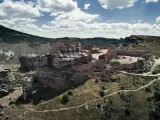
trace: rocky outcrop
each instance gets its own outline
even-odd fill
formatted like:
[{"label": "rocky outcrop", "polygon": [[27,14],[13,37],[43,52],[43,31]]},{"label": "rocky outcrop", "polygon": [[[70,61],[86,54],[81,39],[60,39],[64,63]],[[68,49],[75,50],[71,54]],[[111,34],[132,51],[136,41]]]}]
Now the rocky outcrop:
[{"label": "rocky outcrop", "polygon": [[[69,89],[80,85],[87,81],[90,78],[88,74],[93,65],[88,63],[91,62],[92,58],[90,53],[88,50],[84,50],[82,49],[80,44],[72,42],[66,42],[58,42],[56,47],[52,48],[48,55],[44,56],[30,55],[25,55],[21,57],[20,58],[21,68],[29,70],[36,69],[36,73],[33,75],[33,79],[29,79],[29,81],[24,90],[24,98],[30,101],[31,100],[38,102],[39,101],[49,99]],[[82,63],[82,66],[80,70],[75,69],[75,70],[71,68],[75,68]],[[28,78],[26,78],[27,80],[25,80],[27,84]],[[85,71],[81,71],[81,70],[85,69]]]},{"label": "rocky outcrop", "polygon": [[49,54],[45,56],[40,56],[32,54],[30,55],[24,55],[19,58],[20,63],[23,70],[30,70],[43,67],[46,66],[48,66],[56,68],[61,68],[70,66],[81,63],[87,63],[91,61],[92,57],[88,50],[84,50],[82,49],[80,44],[74,42],[69,44],[68,42],[66,43],[58,43],[58,45],[54,47],[53,46],[49,53]]},{"label": "rocky outcrop", "polygon": [[67,90],[78,86],[83,84],[84,83],[90,78],[88,74],[89,73],[83,72],[73,72],[73,71],[69,69],[65,70],[58,70],[58,69],[54,71],[53,69],[46,68],[44,69],[39,69],[35,75],[34,75],[32,83],[29,82],[29,86],[26,86],[24,92],[25,92],[24,96],[26,96],[26,100],[32,101],[36,103],[38,103],[42,100],[47,100],[52,98],[58,95]]},{"label": "rocky outcrop", "polygon": [[62,46],[58,48],[57,47],[57,51],[56,53],[51,50],[52,52],[49,53],[53,53],[55,54],[51,54],[47,57],[49,57],[49,65],[50,65],[55,68],[61,68],[74,65],[81,63],[86,63],[90,62],[92,58],[91,55],[88,50],[82,50],[81,46],[65,45],[63,46]]},{"label": "rocky outcrop", "polygon": [[24,55],[19,58],[21,69],[29,71],[27,70],[30,70],[43,67],[48,65],[48,60],[46,56],[40,56],[32,54],[33,55]]},{"label": "rocky outcrop", "polygon": [[0,98],[7,95],[11,92],[12,92],[13,88],[14,88],[14,84],[11,83],[14,82],[16,80],[14,75],[12,75],[14,74],[8,71],[1,71],[0,74]]}]

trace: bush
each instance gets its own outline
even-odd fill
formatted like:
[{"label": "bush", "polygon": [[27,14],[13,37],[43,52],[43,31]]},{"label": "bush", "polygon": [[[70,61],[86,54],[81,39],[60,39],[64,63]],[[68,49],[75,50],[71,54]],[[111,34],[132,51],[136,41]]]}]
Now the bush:
[{"label": "bush", "polygon": [[74,96],[73,95],[72,91],[68,91],[68,93],[66,93],[70,96]]},{"label": "bush", "polygon": [[61,102],[63,104],[65,104],[69,102],[69,96],[68,95],[64,95]]},{"label": "bush", "polygon": [[96,85],[99,81],[97,78],[95,81]]},{"label": "bush", "polygon": [[101,86],[102,90],[106,90],[106,89],[103,85],[102,88]]},{"label": "bush", "polygon": [[115,78],[111,78],[111,82],[116,82],[117,80]]},{"label": "bush", "polygon": [[125,110],[125,115],[128,116],[132,115],[131,114],[131,111],[128,109]]},{"label": "bush", "polygon": [[100,109],[101,108],[101,104],[97,104],[97,108]]},{"label": "bush", "polygon": [[101,97],[104,97],[105,95],[105,93],[102,89],[99,93]]},{"label": "bush", "polygon": [[147,97],[146,101],[147,99],[147,102],[151,102],[152,100],[152,98],[151,97]]},{"label": "bush", "polygon": [[154,94],[155,99],[158,101],[160,101],[160,91],[156,91]]},{"label": "bush", "polygon": [[154,75],[158,73],[155,71],[152,72],[153,76]]},{"label": "bush", "polygon": [[151,88],[147,87],[146,89],[145,87],[145,91],[149,93],[151,92]]},{"label": "bush", "polygon": [[122,86],[119,88],[122,90],[126,89]]}]

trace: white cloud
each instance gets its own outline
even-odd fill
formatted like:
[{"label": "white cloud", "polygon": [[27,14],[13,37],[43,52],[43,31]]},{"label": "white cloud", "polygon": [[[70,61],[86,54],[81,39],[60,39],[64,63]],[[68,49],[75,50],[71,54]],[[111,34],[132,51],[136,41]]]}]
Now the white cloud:
[{"label": "white cloud", "polygon": [[5,25],[10,28],[11,28],[28,33],[45,37],[55,37],[53,38],[62,37],[82,37],[80,38],[89,37],[109,37],[116,38],[125,37],[134,34],[156,35],[160,35],[160,24],[139,23],[122,23],[102,22],[104,23],[93,22],[94,20],[93,18],[91,22],[89,22],[83,19],[79,20],[75,19],[71,19],[69,18],[67,19],[62,17],[61,20],[59,19],[58,18],[39,27],[36,25],[35,24],[36,20],[35,19],[25,18],[16,18],[0,20],[0,24]]},{"label": "white cloud", "polygon": [[160,15],[158,18],[157,16],[156,23],[160,23]]},{"label": "white cloud", "polygon": [[67,19],[68,22],[72,21],[73,22],[78,21],[82,21],[87,23],[90,22],[95,19],[98,18],[99,15],[95,14],[91,15],[93,14],[89,14],[82,11],[78,8],[70,12],[58,15],[55,19],[55,21],[60,22],[66,21]]},{"label": "white cloud", "polygon": [[146,3],[153,2],[158,2],[158,0],[146,0]]},{"label": "white cloud", "polygon": [[134,2],[138,1],[136,0],[98,0],[101,5],[104,9],[112,9],[117,8],[121,9],[130,7],[134,5]]},{"label": "white cloud", "polygon": [[66,37],[64,36],[73,37],[109,37],[118,38],[128,36],[133,34],[137,34],[154,35],[160,35],[160,32],[158,32],[160,29],[160,24],[159,26],[154,24],[144,23],[121,23],[103,22],[104,23],[93,22],[95,18],[91,19],[90,22],[87,21],[83,19],[79,19],[79,20],[73,18],[67,17],[55,17],[57,18],[48,23],[43,25],[42,28],[45,31],[49,31],[45,33],[48,34],[46,35],[52,37],[53,33],[55,35],[54,37]]},{"label": "white cloud", "polygon": [[87,9],[85,10],[89,9],[90,5],[90,3],[86,3],[88,4],[84,4],[84,9]]},{"label": "white cloud", "polygon": [[46,12],[52,12],[52,16],[54,14],[56,15],[60,13],[69,12],[79,7],[77,7],[77,2],[75,2],[71,0],[37,0],[37,6],[41,11]]},{"label": "white cloud", "polygon": [[[142,20],[137,21],[133,21],[133,23],[125,23],[121,22],[119,23],[107,22],[109,21],[99,23],[95,21],[100,18],[98,14],[90,14],[83,11],[77,6],[77,2],[75,2],[71,0],[38,0],[36,6],[33,2],[28,3],[24,3],[24,1],[14,2],[10,0],[5,0],[4,2],[0,4],[0,16],[4,16],[9,17],[4,19],[0,19],[0,24],[10,28],[14,29],[31,34],[37,35],[45,37],[72,37],[107,37],[118,38],[128,36],[132,34],[137,34],[156,35],[160,35],[160,23],[160,17],[157,18],[155,24],[144,23],[140,21]],[[102,6],[107,9],[111,9],[118,8],[120,9],[133,6],[134,2],[136,2],[136,0],[99,0]],[[30,11],[37,11],[38,7],[41,11],[51,13],[52,16],[54,16],[52,20],[46,23],[41,26],[36,25],[37,20],[32,18],[40,15],[39,11],[38,12],[39,14],[34,14],[36,13]],[[8,8],[5,6],[10,6],[11,9],[5,10]],[[11,13],[7,12],[11,10],[12,11]],[[7,2],[12,4],[6,4]],[[12,7],[14,6],[18,7],[16,8]],[[31,7],[26,7],[26,6],[30,6]],[[85,7],[89,7],[89,5]],[[19,9],[21,10],[23,11],[19,11]],[[101,3],[103,2],[104,4]],[[4,6],[1,5],[3,4]],[[16,9],[19,8],[18,10]],[[28,8],[27,10],[25,9]],[[33,8],[34,10],[31,9]],[[19,17],[14,17],[17,16]],[[25,17],[27,16],[28,18]]]},{"label": "white cloud", "polygon": [[26,3],[23,1],[16,1],[14,2],[10,0],[5,0],[1,3],[0,4],[0,16],[3,17],[8,17],[6,18],[13,17],[17,17],[30,18],[37,17],[41,16],[41,14],[37,8],[33,6],[35,5],[31,2]]},{"label": "white cloud", "polygon": [[36,19],[26,18],[11,18],[9,19],[4,19],[0,20],[0,25],[2,25],[6,27],[14,29],[19,31],[26,32],[32,34],[34,31],[38,31],[36,32],[42,31],[42,29],[38,27],[38,26],[34,24],[37,20]]},{"label": "white cloud", "polygon": [[[93,21],[99,16],[90,14],[89,13],[87,19],[82,16],[78,18],[76,15],[76,18],[71,11],[70,14],[73,14],[73,16],[70,16],[68,12],[68,14],[59,15],[53,20],[39,27],[35,24],[36,20],[35,19],[25,18],[13,18],[0,20],[0,24],[10,28],[14,29],[31,34],[37,35],[45,37],[55,37],[53,38],[62,37],[82,37],[80,38],[89,37],[109,37],[116,38],[125,37],[134,34],[156,35],[160,35],[160,24],[139,23],[127,23],[119,22],[121,23],[105,22],[101,23]],[[80,13],[77,14],[88,14],[83,12],[79,10]]]}]

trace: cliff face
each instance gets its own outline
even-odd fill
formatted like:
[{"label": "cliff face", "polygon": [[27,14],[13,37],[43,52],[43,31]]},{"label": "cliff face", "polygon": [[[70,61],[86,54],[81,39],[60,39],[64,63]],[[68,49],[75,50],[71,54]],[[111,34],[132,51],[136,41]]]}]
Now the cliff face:
[{"label": "cliff face", "polygon": [[75,65],[81,63],[87,63],[91,61],[91,56],[88,50],[83,50],[81,46],[81,45],[78,44],[78,46],[73,44],[74,43],[69,43],[71,44],[65,44],[61,46],[54,48],[51,49],[50,54],[45,56],[46,55],[41,56],[35,55],[24,55],[19,58],[22,70],[23,69],[24,69],[28,70],[40,68],[46,66],[48,66],[56,68],[61,68],[70,66]]},{"label": "cliff face", "polygon": [[76,42],[67,42],[61,43],[59,42],[57,46],[58,46],[56,50],[55,49],[55,48],[50,50],[52,51],[49,53],[53,53],[55,54],[50,54],[50,63],[51,63],[53,67],[58,68],[62,68],[68,66],[70,66],[81,63],[87,63],[91,61],[91,57],[90,54],[88,50],[83,50],[81,44]]},{"label": "cliff face", "polygon": [[48,60],[46,56],[31,55],[26,55],[28,56],[21,56],[19,59],[21,67],[21,69],[28,70],[26,71],[31,70],[36,68],[40,68],[48,65],[47,61],[48,63]]},{"label": "cliff face", "polygon": [[[27,98],[28,100],[33,99],[33,101],[39,102],[40,99],[47,100],[45,99],[50,99],[63,91],[63,92],[67,90],[80,85],[84,83],[90,78],[88,72],[90,71],[74,71],[71,66],[82,64],[87,64],[92,61],[91,60],[90,52],[81,48],[80,44],[71,43],[69,44],[59,44],[61,45],[55,48],[57,49],[51,49],[51,51],[49,55],[44,56],[28,55],[20,57],[21,68],[30,70],[35,69],[36,73],[33,77],[33,83],[31,87],[27,90]],[[42,93],[45,91],[44,95]]]},{"label": "cliff face", "polygon": [[83,84],[90,78],[87,72],[75,72],[70,69],[55,69],[47,68],[48,67],[41,69],[37,70],[37,73],[33,76],[33,80],[31,84],[31,87],[27,87],[26,94],[26,100],[31,101],[35,104],[37,104],[42,100],[47,100],[51,99],[68,90],[79,86]]}]

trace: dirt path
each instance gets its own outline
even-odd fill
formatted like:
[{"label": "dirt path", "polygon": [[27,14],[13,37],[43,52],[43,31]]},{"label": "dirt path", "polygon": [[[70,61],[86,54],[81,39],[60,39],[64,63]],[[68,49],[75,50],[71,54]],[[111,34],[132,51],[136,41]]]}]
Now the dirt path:
[{"label": "dirt path", "polygon": [[118,72],[123,73],[129,75],[142,76],[157,77],[160,76],[160,72],[159,74],[152,75],[154,74],[149,74],[145,73],[139,74],[131,73],[124,71],[120,71]]},{"label": "dirt path", "polygon": [[116,92],[109,94],[103,97],[98,99],[94,99],[86,102],[80,105],[75,106],[71,107],[56,109],[50,110],[38,111],[28,107],[29,106],[24,105],[25,108],[30,111],[39,113],[54,112],[63,111],[73,109],[79,108],[84,106],[90,103],[100,100],[102,100],[107,97],[112,96],[119,93],[126,92],[135,92],[143,89],[151,85],[155,82],[160,80],[160,76],[159,78],[154,80],[143,86],[139,88],[132,90],[120,90]]}]

